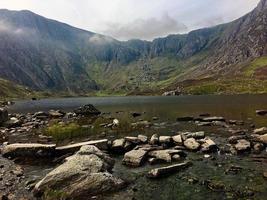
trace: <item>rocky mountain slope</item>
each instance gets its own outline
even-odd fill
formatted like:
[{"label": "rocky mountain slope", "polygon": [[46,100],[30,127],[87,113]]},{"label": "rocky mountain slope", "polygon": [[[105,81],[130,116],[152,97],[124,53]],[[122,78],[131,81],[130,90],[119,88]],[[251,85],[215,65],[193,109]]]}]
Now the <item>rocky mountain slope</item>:
[{"label": "rocky mountain slope", "polygon": [[[83,94],[100,90],[130,93],[134,91],[157,91],[175,87],[179,85],[189,86],[204,80],[214,80],[226,77],[247,77],[245,71],[251,69],[253,60],[266,55],[267,51],[267,0],[261,0],[257,7],[250,13],[230,23],[194,31],[181,35],[171,35],[164,38],[158,38],[151,42],[139,40],[132,40],[125,42],[121,42],[109,37],[86,31],[52,20],[40,16],[28,11],[18,11],[0,10],[0,77],[37,90],[63,91],[76,94]],[[264,71],[265,61],[261,65],[252,69]],[[253,72],[249,78],[257,79]]]}]

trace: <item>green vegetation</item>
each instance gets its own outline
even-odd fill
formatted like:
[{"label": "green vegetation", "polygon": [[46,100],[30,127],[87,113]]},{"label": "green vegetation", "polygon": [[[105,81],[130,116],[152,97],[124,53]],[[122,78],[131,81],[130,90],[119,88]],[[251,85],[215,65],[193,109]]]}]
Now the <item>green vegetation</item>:
[{"label": "green vegetation", "polygon": [[49,189],[51,190],[46,190],[46,191],[43,196],[43,199],[50,200],[64,200],[66,199],[66,195],[65,193],[61,191],[55,190]]},{"label": "green vegetation", "polygon": [[65,124],[61,124],[57,123],[53,124],[46,129],[46,134],[53,137],[56,141],[60,141],[66,139],[72,139],[78,137],[84,136],[89,134],[89,132],[88,128],[83,127],[77,124],[77,123],[71,122],[73,123]]},{"label": "green vegetation", "polygon": [[244,74],[248,77],[252,77],[254,75],[255,71],[261,68],[267,67],[267,56],[263,56],[265,57],[261,57],[256,59],[249,64],[248,67],[245,68]]},{"label": "green vegetation", "polygon": [[234,79],[216,80],[204,82],[202,83],[184,88],[186,93],[195,95],[206,94],[250,94],[267,93],[267,81],[250,79],[240,78],[236,79]]}]

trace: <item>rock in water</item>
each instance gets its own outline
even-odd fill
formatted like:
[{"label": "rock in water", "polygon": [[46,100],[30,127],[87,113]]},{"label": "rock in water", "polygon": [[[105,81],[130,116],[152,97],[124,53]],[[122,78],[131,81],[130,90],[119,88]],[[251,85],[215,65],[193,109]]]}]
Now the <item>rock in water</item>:
[{"label": "rock in water", "polygon": [[153,134],[155,135],[152,135],[150,140],[149,143],[149,144],[153,145],[157,145],[159,142],[159,136],[157,134]]},{"label": "rock in water", "polygon": [[0,108],[0,124],[4,123],[4,122],[8,121],[8,114],[7,110],[6,110],[2,108]]},{"label": "rock in water", "polygon": [[123,164],[134,167],[138,167],[142,165],[145,159],[146,159],[147,151],[146,151],[142,149],[137,149],[139,150],[133,150],[128,152],[124,155]]},{"label": "rock in water", "polygon": [[235,144],[235,148],[239,153],[243,152],[248,151],[251,149],[251,143],[249,141],[242,139],[240,140],[238,140],[236,146]]},{"label": "rock in water", "polygon": [[265,144],[266,146],[267,144],[267,134],[259,136],[259,140]]},{"label": "rock in water", "polygon": [[256,129],[253,131],[253,134],[257,134],[261,135],[262,134],[266,134],[267,132],[267,127],[264,127]]},{"label": "rock in water", "polygon": [[256,114],[261,115],[262,116],[267,115],[267,110],[256,110]]},{"label": "rock in water", "polygon": [[92,105],[90,104],[86,104],[88,105],[85,105],[75,110],[74,109],[74,113],[78,115],[89,116],[99,115],[102,113]]},{"label": "rock in water", "polygon": [[172,138],[175,144],[178,145],[182,145],[183,144],[183,140],[181,135],[175,135],[177,136],[173,136]]},{"label": "rock in water", "polygon": [[190,138],[184,141],[184,145],[187,149],[192,150],[194,151],[199,149],[200,145],[194,138]]},{"label": "rock in water", "polygon": [[20,143],[15,143],[17,144],[12,144],[4,146],[2,150],[2,155],[5,157],[9,157],[13,158],[18,157],[44,157],[51,156],[55,154],[55,151],[56,145],[52,144],[53,145],[47,145],[35,143],[30,143],[26,144]]},{"label": "rock in water", "polygon": [[186,168],[192,165],[192,163],[190,162],[186,162],[184,163],[172,165],[165,167],[153,169],[152,170],[148,172],[147,176],[150,178],[157,178],[174,173],[181,170]]},{"label": "rock in water", "polygon": [[209,138],[207,136],[205,139],[201,140],[202,144],[201,145],[201,151],[206,152],[212,152],[217,150],[217,146],[215,142]]},{"label": "rock in water", "polygon": [[90,199],[92,196],[108,192],[112,192],[116,191],[120,189],[125,185],[124,181],[120,179],[115,177],[108,172],[113,168],[114,163],[113,159],[112,159],[101,151],[95,146],[83,146],[76,154],[66,159],[66,162],[59,166],[48,174],[39,182],[35,185],[34,192],[36,196],[40,196],[44,193],[49,193],[49,191],[60,191],[64,196],[61,198],[68,199]]}]

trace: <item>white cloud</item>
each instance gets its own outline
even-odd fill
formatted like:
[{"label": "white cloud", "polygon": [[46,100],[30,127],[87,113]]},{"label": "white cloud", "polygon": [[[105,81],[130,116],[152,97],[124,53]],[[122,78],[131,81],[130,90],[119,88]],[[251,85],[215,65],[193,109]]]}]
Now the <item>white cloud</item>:
[{"label": "white cloud", "polygon": [[[100,33],[108,33],[118,38],[129,39],[133,37],[137,37],[150,39],[162,35],[166,35],[175,31],[179,31],[183,24],[190,30],[222,23],[228,22],[244,15],[255,7],[259,0],[172,0],[0,0],[0,8],[5,8],[17,10],[26,9],[30,10],[38,14],[54,19],[88,30]],[[148,30],[144,30],[151,22],[156,22],[155,27],[148,26]],[[166,12],[170,18],[166,18],[166,22],[161,21]],[[133,23],[137,23],[134,30],[132,27]],[[174,28],[170,28],[170,24],[174,24]],[[151,33],[154,29],[155,34]],[[172,21],[175,19],[176,23]]]}]

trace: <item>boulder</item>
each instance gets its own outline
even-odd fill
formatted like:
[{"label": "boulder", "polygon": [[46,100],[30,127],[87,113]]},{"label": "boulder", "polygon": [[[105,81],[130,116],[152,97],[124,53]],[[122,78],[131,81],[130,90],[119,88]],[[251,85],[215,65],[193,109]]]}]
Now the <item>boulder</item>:
[{"label": "boulder", "polygon": [[3,145],[2,154],[5,157],[9,157],[13,158],[20,157],[24,158],[27,157],[42,157],[53,156],[55,153],[56,144],[48,145],[41,144],[35,143],[24,143],[26,144],[20,143],[14,143],[16,144],[11,144],[4,146]]},{"label": "boulder", "polygon": [[169,162],[169,164],[172,160],[172,156],[174,155],[178,155],[176,154],[183,156],[186,154],[184,152],[180,150],[171,149],[167,149],[165,150],[159,150],[151,151],[147,154],[151,157],[153,157],[157,159],[158,160],[164,161],[165,162]]},{"label": "boulder", "polygon": [[201,145],[201,151],[204,152],[212,152],[217,150],[217,146],[215,142],[209,138],[207,136],[205,139],[201,140],[202,144]]},{"label": "boulder", "polygon": [[187,149],[192,150],[194,151],[199,149],[200,145],[194,138],[190,138],[184,141],[184,145]]},{"label": "boulder", "polygon": [[138,135],[138,139],[143,143],[147,143],[148,141],[148,137],[144,135]]},{"label": "boulder", "polygon": [[262,135],[258,137],[260,141],[266,145],[267,145],[267,134],[263,134],[265,135]]},{"label": "boulder", "polygon": [[264,144],[260,143],[256,143],[253,145],[253,149],[255,153],[260,153],[265,149]]},{"label": "boulder", "polygon": [[49,113],[48,113],[51,118],[60,118],[64,117],[66,113],[62,111],[58,110],[50,110]]},{"label": "boulder", "polygon": [[15,117],[11,117],[9,120],[4,123],[4,126],[8,128],[13,128],[20,127],[21,126],[23,122]]},{"label": "boulder", "polygon": [[78,115],[89,116],[96,116],[101,114],[101,112],[92,105],[90,104],[86,104],[88,105],[85,105],[74,110],[74,113]]},{"label": "boulder", "polygon": [[258,135],[266,134],[267,132],[267,127],[263,127],[261,128],[255,129],[253,132],[253,134],[260,134]]},{"label": "boulder", "polygon": [[165,167],[164,167],[153,169],[152,170],[148,172],[147,177],[152,178],[159,178],[164,176],[169,175],[173,173],[177,173],[176,172],[186,168],[192,165],[192,163],[190,162],[184,162],[184,163],[172,165]]},{"label": "boulder", "polygon": [[77,143],[69,145],[58,147],[56,147],[56,153],[59,155],[71,153],[77,152],[81,147],[87,145],[91,145],[95,146],[99,149],[103,150],[107,150],[108,148],[108,140],[106,139],[102,139],[104,140],[94,140],[85,142]]},{"label": "boulder", "polygon": [[112,146],[111,147],[112,151],[119,153],[121,153],[125,151],[125,150],[124,146],[126,141],[125,140],[124,138],[120,138],[122,139],[117,139],[112,142]]},{"label": "boulder", "polygon": [[160,136],[159,139],[159,143],[162,144],[167,144],[167,145],[171,143],[172,141],[172,137],[170,136]]},{"label": "boulder", "polygon": [[183,145],[183,140],[181,135],[175,135],[177,136],[173,136],[172,139],[176,145]]},{"label": "boulder", "polygon": [[138,145],[141,144],[141,140],[137,137],[126,137],[124,138],[126,142],[130,142],[130,143]]},{"label": "boulder", "polygon": [[125,186],[124,181],[120,179],[113,176],[110,172],[114,165],[114,161],[94,146],[83,146],[77,153],[70,157],[68,157],[64,163],[53,170],[49,173],[39,182],[35,186],[33,191],[36,196],[39,196],[45,193],[49,195],[49,192],[58,192],[64,196],[56,197],[62,199],[87,199],[96,195],[106,193],[113,192],[118,190]]},{"label": "boulder", "polygon": [[238,140],[236,146],[235,144],[235,148],[239,154],[240,153],[247,151],[250,151],[251,147],[251,143],[248,141],[244,139],[240,139],[242,140]]},{"label": "boulder", "polygon": [[149,144],[154,145],[158,144],[159,142],[159,136],[157,134],[153,134],[155,135],[152,135],[150,140],[149,143]]},{"label": "boulder", "polygon": [[256,114],[259,115],[263,116],[266,115],[267,115],[267,110],[256,110]]},{"label": "boulder", "polygon": [[245,135],[235,135],[237,136],[232,136],[228,138],[228,142],[231,144],[235,144],[239,141],[237,140],[245,139],[248,137]]},{"label": "boulder", "polygon": [[0,125],[5,122],[8,121],[8,111],[2,108],[0,108]]},{"label": "boulder", "polygon": [[126,153],[125,154],[123,160],[123,164],[133,167],[138,167],[142,165],[146,158],[147,153],[148,152],[142,149],[136,149],[138,150],[133,150]]},{"label": "boulder", "polygon": [[33,118],[42,119],[40,120],[47,119],[49,116],[49,114],[45,112],[41,111],[37,112],[33,115]]}]

